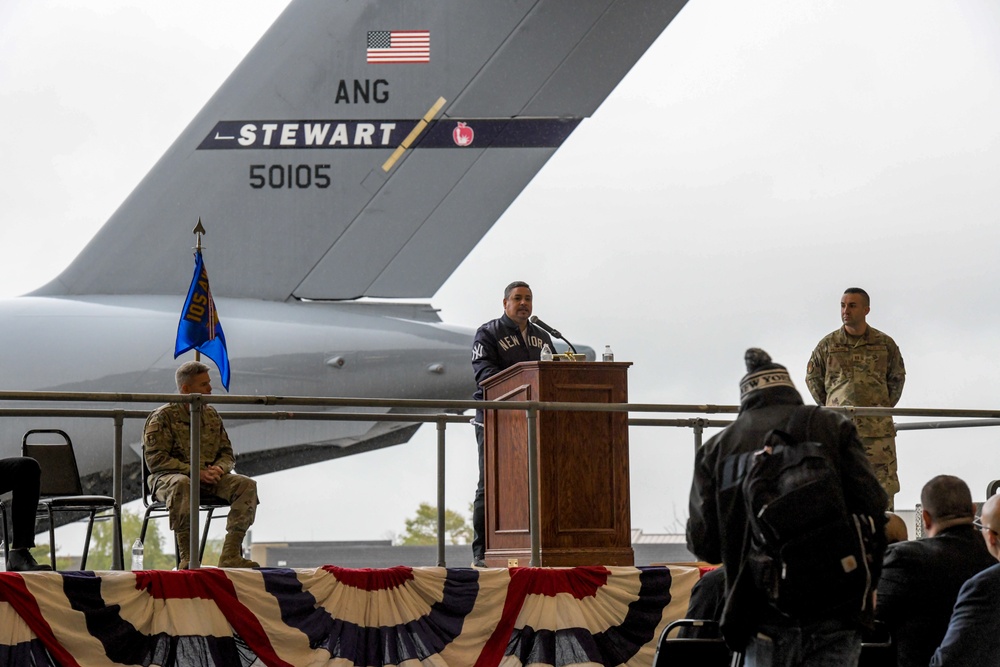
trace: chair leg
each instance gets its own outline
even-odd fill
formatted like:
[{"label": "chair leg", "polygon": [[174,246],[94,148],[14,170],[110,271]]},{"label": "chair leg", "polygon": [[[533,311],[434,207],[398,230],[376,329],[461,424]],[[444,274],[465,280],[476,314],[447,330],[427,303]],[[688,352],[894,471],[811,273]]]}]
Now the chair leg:
[{"label": "chair leg", "polygon": [[[145,546],[146,539],[146,535],[150,519],[151,509],[147,507],[144,514],[140,529],[139,539]],[[123,559],[123,570],[125,569]]]},{"label": "chair leg", "polygon": [[51,564],[53,571],[57,571],[56,560],[55,537],[55,531],[53,511],[51,505],[48,505],[49,536],[50,538],[50,552]]},{"label": "chair leg", "polygon": [[93,507],[90,512],[89,520],[85,540],[80,569],[82,570],[86,570],[86,565],[89,552],[89,548],[97,509]]},{"label": "chair leg", "polygon": [[6,513],[6,505],[0,500],[0,519],[2,519],[2,530],[3,532],[2,537],[4,549],[3,557],[5,566],[7,560],[9,556],[9,548],[10,550],[8,525]]},{"label": "chair leg", "polygon": [[209,530],[214,510],[214,508],[207,508],[207,514],[202,533],[199,554],[199,564],[204,560],[204,552],[206,547]]},{"label": "chair leg", "polygon": [[114,508],[114,519],[116,527],[115,534],[115,541],[117,549],[118,560],[117,561],[117,568],[120,572],[124,570],[124,559],[123,530],[120,507],[117,504]]}]

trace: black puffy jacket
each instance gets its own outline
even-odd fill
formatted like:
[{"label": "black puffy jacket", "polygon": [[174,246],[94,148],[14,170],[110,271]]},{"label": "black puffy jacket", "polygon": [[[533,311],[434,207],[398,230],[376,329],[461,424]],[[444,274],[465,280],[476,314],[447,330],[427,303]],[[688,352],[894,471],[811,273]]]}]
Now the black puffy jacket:
[{"label": "black puffy jacket", "polygon": [[[795,388],[777,387],[755,392],[747,396],[734,423],[712,438],[696,453],[694,473],[690,495],[687,540],[689,550],[699,558],[710,563],[724,563],[727,572],[726,593],[728,597],[740,568],[747,524],[742,485],[748,458],[743,455],[760,449],[766,432],[785,428],[793,411],[804,405]],[[850,512],[871,517],[875,525],[875,540],[872,546],[872,590],[876,586],[885,547],[884,526],[888,500],[875,475],[852,422],[834,410],[818,409],[810,422],[809,439],[828,446],[837,453],[844,484],[844,494]],[[769,609],[763,595],[738,596],[742,602],[732,612],[751,622],[773,621],[777,610]],[[870,603],[867,612],[858,611],[858,620],[870,620]]]},{"label": "black puffy jacket", "polygon": [[[492,320],[484,324],[477,330],[472,347],[472,361],[477,387],[474,397],[477,401],[483,399],[482,382],[493,375],[517,363],[525,361],[539,361],[543,345],[547,344],[554,354],[555,349],[551,338],[548,333],[530,322],[527,324],[526,335],[522,338],[518,325],[505,314],[499,318]],[[483,410],[476,410],[476,422],[483,424]]]}]

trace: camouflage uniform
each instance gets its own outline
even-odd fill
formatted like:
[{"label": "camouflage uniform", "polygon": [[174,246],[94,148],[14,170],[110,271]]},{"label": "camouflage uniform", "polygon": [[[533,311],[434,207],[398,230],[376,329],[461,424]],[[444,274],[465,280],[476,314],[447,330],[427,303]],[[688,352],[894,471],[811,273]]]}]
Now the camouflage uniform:
[{"label": "camouflage uniform", "polygon": [[[806,383],[817,404],[831,406],[894,407],[900,398],[905,380],[905,369],[899,349],[891,337],[868,325],[865,332],[859,339],[849,335],[843,327],[823,338],[812,353],[807,370]],[[895,430],[892,417],[856,416],[854,421],[879,480],[891,500],[894,494],[899,491],[895,445]]]},{"label": "camouflage uniform", "polygon": [[[176,532],[188,532],[190,522],[190,457],[190,416],[186,404],[172,403],[156,409],[147,419],[144,431],[144,449],[147,465],[150,471],[149,484],[154,496],[168,505],[170,528]],[[201,485],[201,490],[229,501],[231,505],[227,521],[227,531],[245,533],[253,522],[258,501],[255,480],[232,472],[235,464],[234,452],[220,416],[212,406],[204,406],[202,414],[200,470],[214,464],[226,471],[215,485]]]}]

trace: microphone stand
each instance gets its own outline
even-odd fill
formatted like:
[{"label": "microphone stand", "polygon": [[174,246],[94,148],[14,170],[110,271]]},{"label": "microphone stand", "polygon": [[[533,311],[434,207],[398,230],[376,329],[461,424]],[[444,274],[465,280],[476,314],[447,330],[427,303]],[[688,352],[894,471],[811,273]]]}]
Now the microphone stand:
[{"label": "microphone stand", "polygon": [[577,351],[573,345],[570,341],[564,337],[560,336],[557,337],[565,342],[566,342],[569,347],[571,351],[574,355],[578,354]]},{"label": "microphone stand", "polygon": [[579,354],[571,342],[567,339],[558,331],[548,326],[543,326],[538,319],[537,316],[533,316],[528,320],[536,326],[537,326],[556,338],[565,341],[574,355]]}]

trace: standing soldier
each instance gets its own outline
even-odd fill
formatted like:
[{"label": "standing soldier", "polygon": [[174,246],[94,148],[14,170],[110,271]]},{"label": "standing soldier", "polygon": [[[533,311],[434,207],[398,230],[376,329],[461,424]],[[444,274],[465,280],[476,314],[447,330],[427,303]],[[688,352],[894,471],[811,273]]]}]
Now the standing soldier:
[{"label": "standing soldier", "polygon": [[[806,383],[817,404],[828,406],[894,407],[900,399],[905,379],[904,363],[898,347],[891,337],[866,324],[866,317],[870,310],[870,297],[863,289],[852,287],[846,290],[841,299],[842,327],[823,338],[812,353],[807,369]],[[855,416],[855,424],[880,483],[890,498],[889,509],[893,509],[893,497],[899,490],[894,424],[891,417]]]}]

